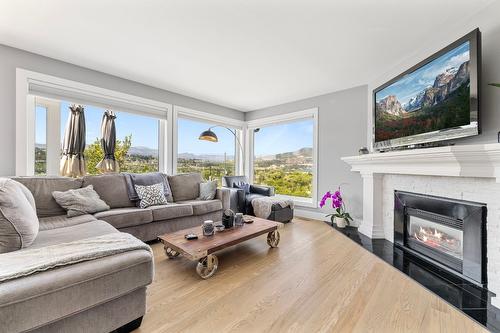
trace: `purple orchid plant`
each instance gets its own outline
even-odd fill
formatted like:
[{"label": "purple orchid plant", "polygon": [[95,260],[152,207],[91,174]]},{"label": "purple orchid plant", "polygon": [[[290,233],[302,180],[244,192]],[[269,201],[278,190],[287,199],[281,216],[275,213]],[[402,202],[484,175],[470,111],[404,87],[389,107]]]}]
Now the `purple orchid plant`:
[{"label": "purple orchid plant", "polygon": [[322,198],[320,202],[320,207],[322,208],[326,205],[326,201],[330,198],[332,202],[331,207],[335,209],[335,213],[329,214],[325,216],[330,217],[332,224],[335,217],[344,219],[349,226],[349,222],[354,221],[350,215],[346,210],[345,202],[343,200],[340,187],[333,193],[330,191],[326,192]]}]

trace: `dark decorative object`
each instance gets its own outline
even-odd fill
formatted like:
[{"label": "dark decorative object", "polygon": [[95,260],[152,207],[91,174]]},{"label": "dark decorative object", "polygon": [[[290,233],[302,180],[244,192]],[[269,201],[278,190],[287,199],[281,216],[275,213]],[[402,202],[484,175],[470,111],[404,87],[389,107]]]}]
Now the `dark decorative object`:
[{"label": "dark decorative object", "polygon": [[486,257],[486,223],[487,209],[486,204],[399,191],[395,191],[394,198],[394,244],[406,252],[439,268],[480,286],[485,286],[487,282]]},{"label": "dark decorative object", "polygon": [[223,214],[222,218],[222,222],[226,230],[227,229],[232,228],[234,224],[234,219],[235,213],[230,209],[226,209]]},{"label": "dark decorative object", "polygon": [[358,152],[359,155],[369,154],[369,149],[368,151],[367,147],[363,147],[359,149]]}]

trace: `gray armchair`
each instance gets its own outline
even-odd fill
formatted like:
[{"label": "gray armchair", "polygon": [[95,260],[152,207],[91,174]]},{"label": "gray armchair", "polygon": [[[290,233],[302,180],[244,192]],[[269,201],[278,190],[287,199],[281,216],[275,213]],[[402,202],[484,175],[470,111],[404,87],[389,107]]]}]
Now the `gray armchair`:
[{"label": "gray armchair", "polygon": [[230,189],[230,208],[234,211],[250,215],[254,215],[252,203],[252,200],[257,197],[268,196],[274,196],[275,194],[274,187],[258,185],[250,185],[246,189],[237,187],[245,184],[249,184],[248,178],[245,176],[223,176],[223,187]]}]

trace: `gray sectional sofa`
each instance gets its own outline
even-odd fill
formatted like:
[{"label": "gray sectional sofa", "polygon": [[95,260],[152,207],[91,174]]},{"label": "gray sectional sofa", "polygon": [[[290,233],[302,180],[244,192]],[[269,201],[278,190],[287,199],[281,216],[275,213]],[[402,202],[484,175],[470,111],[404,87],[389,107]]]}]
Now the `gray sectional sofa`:
[{"label": "gray sectional sofa", "polygon": [[[108,332],[118,329],[119,332],[129,331],[139,326],[145,312],[146,288],[153,280],[153,259],[150,252],[143,250],[134,250],[127,252],[57,268],[0,283],[0,332]],[[172,193],[167,198],[170,204],[142,209],[129,200],[126,179],[122,173],[98,176],[87,176],[80,179],[57,177],[18,177],[13,179],[25,185],[34,196],[39,223],[39,232],[33,244],[21,251],[118,232],[127,232],[144,241],[154,240],[161,234],[202,224],[205,219],[220,220],[224,209],[229,208],[229,191],[218,188],[215,200],[200,201],[195,199],[199,196],[199,183],[203,181],[199,174],[185,174],[166,177]],[[52,191],[63,191],[84,187],[90,184],[111,209],[103,212],[68,218],[65,211],[52,198]]]}]

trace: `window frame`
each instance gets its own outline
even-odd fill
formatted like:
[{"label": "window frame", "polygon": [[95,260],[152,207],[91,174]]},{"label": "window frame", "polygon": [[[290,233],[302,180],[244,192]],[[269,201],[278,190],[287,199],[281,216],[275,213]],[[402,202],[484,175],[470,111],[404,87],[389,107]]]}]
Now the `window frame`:
[{"label": "window frame", "polygon": [[247,128],[246,133],[246,140],[247,144],[246,149],[247,150],[245,163],[248,171],[246,174],[251,184],[253,184],[254,180],[255,135],[254,131],[256,128],[260,128],[283,124],[309,119],[313,120],[313,148],[312,156],[313,160],[312,171],[313,176],[312,185],[311,198],[304,198],[292,196],[276,194],[278,196],[283,198],[292,199],[297,206],[303,207],[318,208],[318,187],[317,183],[318,177],[318,107],[274,116],[266,117],[248,121],[246,123]]},{"label": "window frame", "polygon": [[[16,165],[15,172],[16,176],[34,176],[35,122],[35,111],[37,100],[46,101],[50,107],[54,108],[53,100],[68,100],[76,103],[87,104],[123,112],[152,117],[159,120],[158,136],[159,164],[159,171],[171,174],[172,169],[171,156],[172,148],[168,133],[171,133],[172,105],[170,104],[115,91],[57,77],[17,68],[16,73]],[[59,154],[57,149],[60,149],[60,106],[57,111],[50,116],[47,111],[47,174],[59,175]],[[36,97],[29,87],[33,86],[48,92]],[[49,169],[49,137],[51,147],[50,172]],[[52,129],[57,125],[57,131]],[[56,146],[55,141],[56,136],[58,141]],[[53,156],[57,154],[57,161]]]}]

